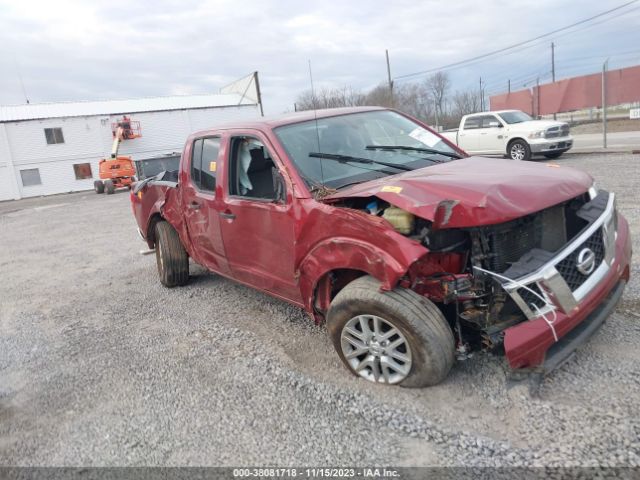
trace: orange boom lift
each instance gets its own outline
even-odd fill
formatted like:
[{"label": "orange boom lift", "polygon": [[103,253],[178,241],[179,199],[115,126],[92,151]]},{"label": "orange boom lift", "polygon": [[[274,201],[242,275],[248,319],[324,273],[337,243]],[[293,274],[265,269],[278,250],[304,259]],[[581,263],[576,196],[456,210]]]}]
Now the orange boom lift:
[{"label": "orange boom lift", "polygon": [[127,156],[118,156],[119,145],[124,140],[129,140],[141,137],[140,123],[136,121],[131,121],[129,117],[125,115],[117,122],[112,124],[113,143],[111,157],[108,159],[102,159],[99,163],[99,176],[101,180],[95,180],[94,185],[95,192],[99,194],[105,192],[108,194],[113,194],[116,188],[131,188],[131,184],[135,181],[135,169],[131,157]]}]

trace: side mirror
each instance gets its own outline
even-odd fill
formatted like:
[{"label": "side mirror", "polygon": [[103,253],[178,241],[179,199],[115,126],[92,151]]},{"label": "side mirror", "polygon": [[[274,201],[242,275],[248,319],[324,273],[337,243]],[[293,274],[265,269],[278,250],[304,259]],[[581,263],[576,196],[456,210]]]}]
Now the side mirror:
[{"label": "side mirror", "polygon": [[489,127],[492,128],[502,128],[502,124],[496,121],[491,121],[493,122],[489,122]]},{"label": "side mirror", "polygon": [[272,167],[272,175],[273,187],[275,195],[274,202],[277,203],[286,203],[286,185],[283,177],[279,170],[275,167]]}]

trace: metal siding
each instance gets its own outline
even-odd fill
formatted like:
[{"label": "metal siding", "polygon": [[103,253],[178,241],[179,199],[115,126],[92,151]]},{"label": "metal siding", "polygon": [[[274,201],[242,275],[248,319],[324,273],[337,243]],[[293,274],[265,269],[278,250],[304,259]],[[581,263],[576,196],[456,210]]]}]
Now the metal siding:
[{"label": "metal siding", "polygon": [[246,119],[256,119],[260,117],[260,113],[259,106],[243,106],[227,107],[223,109],[214,109],[192,110],[188,111],[191,127],[191,132],[211,128],[216,126],[216,124],[236,121]]},{"label": "metal siding", "polygon": [[[7,148],[12,154],[14,168],[11,180],[18,190],[12,198],[38,196],[77,191],[93,189],[93,179],[76,180],[73,168],[74,163],[91,163],[94,180],[99,178],[99,159],[110,157],[112,141],[111,123],[122,117],[116,116],[93,116],[61,119],[36,120],[1,124],[7,132]],[[132,120],[139,121],[142,129],[142,137],[123,141],[120,146],[119,154],[132,156],[133,160],[174,152],[180,152],[188,135],[194,131],[213,127],[217,124],[242,119],[255,119],[259,117],[259,106],[250,105],[219,108],[138,113],[131,116]],[[19,169],[36,168],[40,170],[42,185],[23,187]],[[65,143],[50,145],[46,143],[44,128],[62,127]],[[0,176],[0,189],[2,185]]]},{"label": "metal siding", "polygon": [[250,105],[256,102],[250,98],[244,97],[237,93],[225,93],[223,94],[189,95],[181,96],[156,97],[118,100],[73,102],[13,105],[0,106],[0,122],[6,122],[53,118],[65,118],[83,116],[105,116],[121,114],[131,114],[139,112],[164,111],[231,106],[242,104]]},{"label": "metal siding", "polygon": [[12,157],[5,126],[0,124],[0,201],[15,199],[19,198],[16,182],[14,181]]}]

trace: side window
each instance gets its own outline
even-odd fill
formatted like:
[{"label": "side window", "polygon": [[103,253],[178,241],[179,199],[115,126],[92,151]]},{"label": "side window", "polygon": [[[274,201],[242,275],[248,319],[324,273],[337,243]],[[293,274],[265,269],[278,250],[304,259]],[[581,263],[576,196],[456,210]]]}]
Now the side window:
[{"label": "side window", "polygon": [[231,157],[229,167],[229,191],[231,195],[258,199],[273,200],[278,199],[277,190],[283,186],[279,173],[268,151],[262,142],[252,137],[237,137],[232,139]]},{"label": "side window", "polygon": [[191,170],[191,179],[194,185],[200,188],[201,178],[201,167],[202,151],[202,147],[203,139],[198,139],[194,141],[192,149]]},{"label": "side window", "polygon": [[498,119],[494,116],[492,115],[482,116],[482,121],[481,128],[491,128],[491,123],[499,123]]},{"label": "side window", "polygon": [[191,178],[194,185],[200,190],[210,192],[215,192],[216,180],[217,161],[220,143],[219,137],[206,137],[194,141],[192,150],[191,171]]},{"label": "side window", "polygon": [[217,163],[220,143],[220,138],[203,138],[202,155],[201,186],[201,190],[211,191],[211,192],[215,191]]},{"label": "side window", "polygon": [[482,117],[469,117],[465,120],[464,127],[465,130],[470,129],[475,129],[480,128],[481,118]]}]

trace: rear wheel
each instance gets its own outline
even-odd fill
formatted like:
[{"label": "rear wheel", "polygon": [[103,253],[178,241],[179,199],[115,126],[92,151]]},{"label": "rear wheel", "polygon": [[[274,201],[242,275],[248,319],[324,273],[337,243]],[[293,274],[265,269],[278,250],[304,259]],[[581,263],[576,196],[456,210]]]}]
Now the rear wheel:
[{"label": "rear wheel", "polygon": [[166,221],[161,221],[155,225],[156,245],[156,259],[159,277],[162,284],[169,288],[186,284],[189,277],[189,262],[187,253],[182,244],[178,234],[174,228]]},{"label": "rear wheel", "polygon": [[446,377],[454,362],[455,354],[454,338],[451,329],[440,310],[429,300],[408,289],[398,288],[391,291],[380,291],[380,282],[369,276],[365,276],[355,280],[340,291],[331,304],[327,317],[327,327],[334,346],[342,361],[352,373],[373,382],[385,384],[396,384],[406,387],[423,387],[437,384]]},{"label": "rear wheel", "polygon": [[562,154],[564,152],[555,152],[551,153],[547,153],[543,155],[548,159],[554,159],[559,158]]},{"label": "rear wheel", "polygon": [[529,160],[531,157],[531,151],[529,145],[523,140],[515,140],[509,144],[508,151],[508,155],[510,159],[517,160]]},{"label": "rear wheel", "polygon": [[101,180],[97,180],[95,181],[94,182],[94,189],[97,194],[101,194],[104,192],[105,188],[104,184]]},{"label": "rear wheel", "polygon": [[107,194],[113,194],[115,191],[115,187],[114,183],[110,180],[106,180],[104,183],[104,189]]}]

